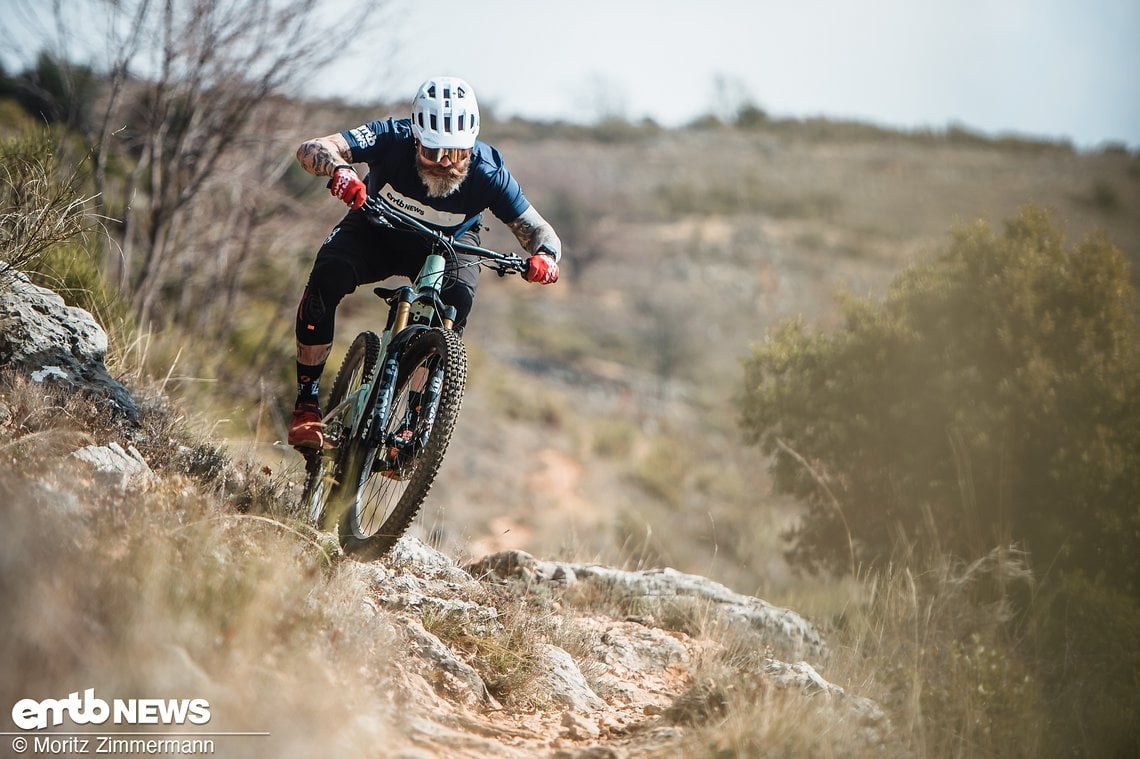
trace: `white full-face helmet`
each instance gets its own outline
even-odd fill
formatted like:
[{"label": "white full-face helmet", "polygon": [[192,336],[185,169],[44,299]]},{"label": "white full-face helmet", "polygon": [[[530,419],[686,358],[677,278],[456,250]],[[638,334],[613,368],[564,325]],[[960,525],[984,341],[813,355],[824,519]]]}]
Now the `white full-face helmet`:
[{"label": "white full-face helmet", "polygon": [[479,131],[480,121],[477,102],[472,88],[465,80],[455,77],[434,77],[424,82],[419,88],[412,105],[412,126],[413,134],[423,146],[430,148],[473,148]]}]

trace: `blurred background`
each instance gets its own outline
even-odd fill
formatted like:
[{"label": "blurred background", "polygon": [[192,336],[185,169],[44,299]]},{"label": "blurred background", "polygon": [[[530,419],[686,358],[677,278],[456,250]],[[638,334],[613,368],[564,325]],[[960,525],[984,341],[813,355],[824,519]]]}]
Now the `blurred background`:
[{"label": "blurred background", "polygon": [[[96,314],[112,335],[111,366],[124,379],[162,388],[200,433],[299,491],[303,462],[281,442],[294,394],[293,314],[316,249],[344,210],[293,158],[301,141],[405,112],[420,80],[443,73],[470,81],[483,107],[483,139],[499,148],[533,204],[554,224],[566,246],[562,280],[552,288],[484,275],[466,339],[472,371],[457,432],[414,533],[460,560],[506,548],[630,567],[675,566],[843,625],[882,567],[952,567],[1015,548],[1061,600],[1102,598],[1092,613],[1119,621],[1109,638],[1124,641],[1137,626],[1137,450],[1135,285],[1140,242],[1140,6],[1133,2],[798,3],[742,2],[414,3],[82,1],[45,5],[6,0],[0,43],[0,128],[13,197],[26,162],[84,202],[86,228],[27,262],[43,283]],[[1013,680],[1039,660],[1017,648],[1033,628],[1042,647],[1061,639],[1059,606],[1032,606],[993,575],[970,609],[1020,609],[945,635],[1021,655]],[[382,305],[365,289],[341,305],[329,379],[354,334],[377,327]],[[1081,721],[1134,738],[1135,694]],[[1052,671],[1038,675],[1071,707],[1086,690]],[[517,249],[507,229],[488,216],[484,245]],[[1006,728],[1040,705],[1019,691]],[[1118,676],[1137,672],[1134,648]]]}]

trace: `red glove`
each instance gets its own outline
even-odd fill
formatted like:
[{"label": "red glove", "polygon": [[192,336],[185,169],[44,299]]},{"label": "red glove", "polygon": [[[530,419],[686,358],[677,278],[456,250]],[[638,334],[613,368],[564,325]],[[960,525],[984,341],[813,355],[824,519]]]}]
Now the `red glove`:
[{"label": "red glove", "polygon": [[559,268],[553,257],[543,254],[536,254],[527,259],[528,266],[524,276],[527,281],[542,284],[552,284],[558,280]]},{"label": "red glove", "polygon": [[332,195],[343,201],[354,210],[360,208],[364,203],[367,196],[367,189],[352,167],[343,165],[337,167],[328,185]]}]

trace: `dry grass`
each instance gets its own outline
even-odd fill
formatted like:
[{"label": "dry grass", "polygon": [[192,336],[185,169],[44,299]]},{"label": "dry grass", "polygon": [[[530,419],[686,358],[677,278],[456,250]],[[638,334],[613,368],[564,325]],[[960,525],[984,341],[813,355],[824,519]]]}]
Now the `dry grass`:
[{"label": "dry grass", "polygon": [[891,715],[896,750],[905,756],[1039,756],[1045,725],[1040,692],[1011,626],[1017,608],[1023,608],[1034,583],[1022,556],[1013,550],[1000,548],[968,565],[945,557],[932,560],[922,572],[893,567],[862,575],[831,594],[819,590],[809,595],[820,619],[826,621],[831,654],[821,674],[852,692],[875,699]]},{"label": "dry grass", "polygon": [[547,587],[517,580],[500,584],[482,583],[474,594],[464,599],[495,610],[494,620],[474,618],[463,610],[425,611],[421,620],[425,628],[461,654],[479,674],[491,694],[506,707],[521,712],[553,710],[559,706],[550,699],[549,688],[540,683],[547,665],[540,650],[540,644],[550,644],[567,651],[583,669],[583,674],[597,693],[598,664],[590,662],[587,655],[596,649],[596,641],[592,633],[573,623],[571,611],[555,601]]},{"label": "dry grass", "polygon": [[540,663],[535,645],[546,636],[550,628],[543,614],[536,606],[500,587],[482,585],[478,597],[471,600],[497,610],[493,621],[473,619],[462,611],[426,610],[421,620],[425,629],[438,637],[453,649],[460,651],[480,675],[492,696],[511,707],[540,708],[548,706],[530,687],[538,675]]},{"label": "dry grass", "polygon": [[[715,643],[690,671],[691,685],[663,715],[671,723],[687,726],[686,734],[670,749],[691,757],[759,756],[896,756],[901,757],[1040,756],[1045,728],[1044,702],[1020,641],[1012,635],[1015,607],[1023,603],[1034,583],[1017,551],[997,549],[969,565],[943,558],[919,573],[893,569],[864,574],[826,592],[822,587],[803,596],[815,608],[811,618],[825,627],[830,650],[827,660],[812,663],[825,679],[846,691],[842,696],[810,688],[780,688],[763,670],[773,654],[757,633],[715,620],[708,605],[689,599],[632,599],[616,596],[598,582],[572,586],[558,596],[560,601],[579,610],[593,609],[617,618],[629,617]],[[879,704],[886,719],[870,719],[863,698]]]},{"label": "dry grass", "polygon": [[902,756],[907,754],[882,745],[856,720],[845,715],[827,695],[779,687],[758,673],[742,673],[734,668],[723,666],[706,669],[665,715],[671,722],[689,726],[689,731],[675,747],[677,754],[689,757],[813,757]]},{"label": "dry grass", "polygon": [[57,157],[57,150],[47,130],[38,130],[17,138],[0,140],[0,277],[0,286],[9,271],[31,268],[50,248],[74,237],[93,225],[94,221],[86,207],[92,198],[82,196],[82,180],[77,167],[62,167]]},{"label": "dry grass", "polygon": [[[37,393],[38,388],[17,381],[5,383],[2,400],[9,411],[0,485],[0,602],[6,610],[0,656],[4,664],[0,699],[9,705],[22,698],[65,698],[68,693],[94,687],[101,698],[205,698],[210,705],[209,731],[267,731],[270,736],[218,738],[218,752],[227,756],[314,755],[336,752],[367,754],[397,737],[387,690],[394,633],[363,604],[370,576],[356,563],[333,564],[312,538],[284,523],[235,512],[217,481],[219,468],[233,467],[206,445],[172,445],[173,420],[153,410],[143,416],[152,426],[136,433],[136,440],[152,434],[149,457],[160,477],[124,488],[60,454],[85,442],[106,442],[107,426],[97,415],[87,415],[82,400],[60,401]],[[164,447],[175,449],[164,458],[154,453]]]}]

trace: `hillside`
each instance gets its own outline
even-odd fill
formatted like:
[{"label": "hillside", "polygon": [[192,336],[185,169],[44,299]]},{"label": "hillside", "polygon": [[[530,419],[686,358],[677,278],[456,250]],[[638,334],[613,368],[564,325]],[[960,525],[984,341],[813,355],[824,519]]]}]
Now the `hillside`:
[{"label": "hillside", "polygon": [[[469,383],[457,432],[422,515],[396,555],[369,567],[343,560],[297,516],[301,458],[280,443],[292,396],[292,317],[314,250],[342,212],[318,181],[287,167],[300,140],[361,122],[364,112],[334,104],[291,103],[258,144],[276,168],[257,207],[265,210],[226,289],[233,308],[198,278],[232,250],[207,235],[214,214],[238,208],[234,187],[224,186],[190,217],[206,231],[158,293],[160,318],[139,325],[107,305],[111,372],[136,394],[142,424],[133,427],[73,394],[55,395],[6,372],[0,402],[4,560],[3,597],[14,612],[5,628],[9,697],[60,698],[88,687],[131,697],[208,697],[218,730],[269,730],[279,751],[308,755],[334,750],[414,756],[835,755],[1035,754],[1038,682],[1002,647],[1007,602],[975,603],[970,589],[1022,588],[1033,581],[1015,550],[1000,547],[963,565],[951,558],[922,572],[891,566],[846,579],[797,576],[784,560],[781,533],[798,519],[799,505],[771,494],[766,462],[737,429],[743,357],[779,321],[797,316],[821,328],[838,324],[837,291],[879,296],[898,271],[946,245],[957,226],[982,218],[997,226],[1028,202],[1047,206],[1072,240],[1103,229],[1140,268],[1140,157],[1116,148],[1082,154],[1064,146],[965,133],[905,134],[825,121],[704,124],[674,131],[618,122],[590,128],[487,120],[483,136],[501,149],[533,202],[558,228],[567,247],[563,281],[547,289],[485,275],[468,332]],[[378,303],[366,290],[351,296],[340,311],[332,367],[357,330],[377,327]],[[490,218],[484,245],[513,249],[507,230]],[[226,179],[246,190],[259,172],[247,162]],[[774,610],[771,629],[741,611]],[[94,464],[75,461],[74,450],[97,447]],[[125,469],[98,470],[107,454]],[[233,754],[262,755],[243,743]]]},{"label": "hillside", "polygon": [[[791,506],[769,498],[763,460],[740,446],[733,403],[740,389],[740,360],[770,326],[795,315],[824,327],[835,320],[837,291],[876,295],[905,265],[946,245],[952,229],[981,217],[998,226],[1025,203],[1050,207],[1074,241],[1102,228],[1136,261],[1140,252],[1140,159],[1122,151],[1080,154],[1063,145],[987,140],[967,134],[903,135],[856,125],[773,122],[753,128],[563,130],[513,123],[485,126],[484,136],[501,148],[532,200],[557,225],[567,244],[566,275],[556,287],[541,289],[485,276],[466,340],[475,362],[457,436],[418,533],[453,555],[472,555],[488,548],[519,548],[536,553],[677,566],[750,589],[778,590],[787,582],[776,534],[791,516]],[[367,292],[350,297],[337,328],[345,343],[377,312]],[[509,233],[492,218],[484,243],[511,249]],[[317,192],[308,207],[330,225],[339,213]],[[314,131],[340,123],[331,116]]]}]

